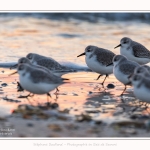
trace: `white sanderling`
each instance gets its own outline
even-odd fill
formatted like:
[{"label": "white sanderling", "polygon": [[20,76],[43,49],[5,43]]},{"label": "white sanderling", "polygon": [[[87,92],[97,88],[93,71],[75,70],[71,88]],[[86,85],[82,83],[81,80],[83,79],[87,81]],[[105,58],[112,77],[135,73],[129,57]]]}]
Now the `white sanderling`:
[{"label": "white sanderling", "polygon": [[[78,57],[83,56],[81,55],[85,55],[85,60],[88,67],[93,71],[99,74],[100,74],[97,79],[98,80],[101,76],[106,75],[102,83],[102,85],[103,85],[105,81],[108,76],[108,75],[113,73],[113,65],[112,60],[115,55],[114,53],[109,50],[101,48],[100,48],[96,46],[95,46],[90,45],[85,48],[85,52],[77,56]],[[109,65],[110,64],[112,65]],[[110,66],[107,66],[108,65]]]},{"label": "white sanderling", "polygon": [[[43,70],[50,74],[52,74],[52,73],[56,75],[57,75],[58,74],[56,70],[52,72],[53,71],[51,71],[45,67],[39,65],[35,65],[31,63],[29,59],[25,57],[23,57],[19,59],[17,64],[13,65],[10,69],[14,68],[18,68],[16,67],[21,64],[26,64],[30,65],[35,68]],[[21,89],[23,90],[20,90],[18,91],[22,91],[24,90],[23,89],[19,83],[18,84],[18,88]],[[57,87],[56,89],[56,93],[59,91]],[[56,71],[56,74],[55,73]]]},{"label": "white sanderling", "polygon": [[134,73],[134,69],[138,66],[139,66],[139,64],[133,61],[128,60],[125,56],[120,55],[116,55],[113,59],[113,65],[114,63],[113,72],[114,74],[117,79],[125,85],[125,87],[121,95],[122,96],[126,89],[126,86],[131,84],[130,79],[129,81],[129,77],[132,76],[130,75]]},{"label": "white sanderling", "polygon": [[120,47],[120,54],[125,56],[130,60],[134,61],[140,64],[141,65],[146,64],[150,62],[150,52],[146,47],[139,43],[134,41],[131,39],[127,37],[125,37],[120,40],[120,44],[114,48]]},{"label": "white sanderling", "polygon": [[67,67],[63,66],[53,59],[54,58],[43,56],[38,54],[32,53],[30,53],[25,57],[29,59],[32,64],[42,66],[50,70],[58,76],[62,76],[63,75],[71,72],[75,72],[75,70],[73,69],[71,69]]},{"label": "white sanderling", "polygon": [[133,92],[135,96],[135,97],[144,102],[149,103],[150,103],[150,79],[146,78],[144,75],[134,74],[130,79],[133,86]]},{"label": "white sanderling", "polygon": [[[46,67],[38,65],[36,65],[32,64],[28,58],[24,57],[23,57],[19,59],[17,64],[14,65],[10,67],[10,69],[14,68],[18,68],[16,67],[20,64],[25,64],[23,63],[33,66],[31,67],[36,67],[36,68],[45,70],[47,73],[53,73],[53,74],[57,75],[57,70],[55,70],[51,71],[51,70],[46,68]],[[55,73],[56,71],[56,74]]]},{"label": "white sanderling", "polygon": [[39,69],[27,64],[21,64],[17,66],[17,71],[12,74],[18,73],[19,75],[19,79],[20,83],[23,88],[31,93],[36,94],[48,94],[46,95],[50,96],[49,92],[53,90],[62,84],[64,84],[66,80],[70,80],[68,79],[62,78],[55,75],[51,73],[47,73],[47,72],[41,69]]}]

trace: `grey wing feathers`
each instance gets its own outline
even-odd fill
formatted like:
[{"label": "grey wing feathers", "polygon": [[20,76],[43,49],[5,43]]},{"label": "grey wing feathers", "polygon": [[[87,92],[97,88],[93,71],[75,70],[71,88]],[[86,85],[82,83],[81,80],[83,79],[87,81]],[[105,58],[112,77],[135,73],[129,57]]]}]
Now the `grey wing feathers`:
[{"label": "grey wing feathers", "polygon": [[37,61],[37,65],[42,66],[48,69],[57,73],[58,72],[75,72],[75,70],[68,68],[64,66],[63,66],[56,61],[52,59],[46,58],[48,59],[44,58],[46,59],[39,59],[41,60]]},{"label": "grey wing feathers", "polygon": [[42,59],[38,61],[37,60],[37,64],[41,66],[45,66],[44,67],[48,68],[48,69],[53,71],[54,70],[63,70],[63,67],[57,62],[51,59]]},{"label": "grey wing feathers", "polygon": [[137,65],[139,64],[132,62],[134,63],[128,63],[126,62],[124,63],[118,66],[121,66],[119,67],[120,71],[127,75],[129,75],[133,73],[135,68],[140,65]]},{"label": "grey wing feathers", "polygon": [[45,72],[46,71],[42,71],[39,69],[35,69],[30,72],[31,76],[30,76],[32,81],[35,83],[46,82],[44,83],[53,84],[57,84],[62,83],[62,79],[61,78],[49,73]]},{"label": "grey wing feathers", "polygon": [[114,53],[108,50],[100,48],[100,50],[96,52],[98,53],[97,58],[99,61],[100,62],[104,65],[106,65],[106,66],[112,63],[113,57],[116,55]]},{"label": "grey wing feathers", "polygon": [[135,57],[146,58],[150,58],[150,51],[145,47],[139,43],[137,43],[135,42],[133,46],[132,45],[134,55]]},{"label": "grey wing feathers", "polygon": [[51,73],[51,71],[50,70],[43,66],[37,65],[33,65],[33,67],[37,67],[39,69],[46,71],[47,73]]}]

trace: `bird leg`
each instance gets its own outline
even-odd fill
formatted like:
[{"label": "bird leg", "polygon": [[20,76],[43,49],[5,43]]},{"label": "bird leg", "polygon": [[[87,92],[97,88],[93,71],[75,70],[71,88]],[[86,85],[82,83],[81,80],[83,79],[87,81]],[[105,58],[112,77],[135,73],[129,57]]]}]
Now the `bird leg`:
[{"label": "bird leg", "polygon": [[108,74],[106,74],[106,75],[102,83],[101,83],[104,89],[104,83],[106,79],[108,76]]},{"label": "bird leg", "polygon": [[57,95],[59,91],[58,87],[57,89],[56,87],[56,92],[53,94]]},{"label": "bird leg", "polygon": [[97,79],[95,80],[99,80],[100,77],[104,75],[99,75]]},{"label": "bird leg", "polygon": [[47,93],[47,103],[49,104],[50,103],[49,98],[49,97],[52,98],[50,93]]},{"label": "bird leg", "polygon": [[32,96],[30,92],[28,95],[24,96],[20,96],[17,98],[27,98],[28,100],[28,97],[33,97],[34,95],[33,93]]},{"label": "bird leg", "polygon": [[24,91],[24,90],[19,82],[17,82],[17,90],[18,88],[17,92],[19,92]]},{"label": "bird leg", "polygon": [[120,96],[124,96],[123,95],[126,90],[126,84],[125,87],[123,91]]}]

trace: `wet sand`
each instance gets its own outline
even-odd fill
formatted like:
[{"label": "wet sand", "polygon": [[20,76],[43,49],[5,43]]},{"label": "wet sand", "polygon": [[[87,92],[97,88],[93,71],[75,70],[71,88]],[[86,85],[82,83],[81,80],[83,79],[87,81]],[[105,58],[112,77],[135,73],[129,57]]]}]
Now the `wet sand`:
[{"label": "wet sand", "polygon": [[[97,75],[96,73],[88,72],[84,72],[72,73],[62,76],[70,79],[70,83],[65,84],[59,87],[59,92],[57,96],[54,94],[55,90],[51,92],[52,97],[49,102],[53,103],[58,104],[58,107],[54,108],[49,108],[45,110],[41,109],[33,113],[27,114],[25,113],[29,110],[24,108],[26,105],[33,106],[37,108],[37,106],[44,106],[47,101],[46,95],[36,95],[28,99],[24,98],[18,98],[18,96],[23,95],[27,95],[29,92],[17,92],[17,86],[16,82],[19,80],[17,75],[8,76],[11,73],[15,71],[7,69],[1,69],[1,84],[5,83],[7,84],[6,88],[1,86],[1,95],[0,106],[2,106],[0,110],[1,115],[0,121],[0,125],[1,129],[9,128],[10,131],[5,132],[1,131],[0,134],[1,137],[149,137],[149,120],[150,116],[143,106],[134,111],[133,110],[139,105],[132,92],[132,87],[128,87],[127,91],[122,99],[122,101],[120,96],[119,96],[123,89],[123,85],[115,79],[116,78],[112,75],[106,80],[105,85],[105,92],[99,83],[105,78],[103,77],[96,82]],[[116,87],[112,89],[107,88],[107,85],[111,83]],[[44,112],[44,116],[38,116],[38,111]],[[21,106],[19,111],[17,111],[19,106]],[[95,87],[100,87],[100,90]],[[6,99],[12,99],[10,101]],[[134,100],[136,104],[133,103]],[[17,102],[14,100],[18,100]]]}]

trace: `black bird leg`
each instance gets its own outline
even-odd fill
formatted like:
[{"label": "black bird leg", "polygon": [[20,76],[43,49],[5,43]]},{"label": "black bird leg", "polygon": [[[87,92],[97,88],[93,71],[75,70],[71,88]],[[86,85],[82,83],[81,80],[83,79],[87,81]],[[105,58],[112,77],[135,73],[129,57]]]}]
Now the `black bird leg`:
[{"label": "black bird leg", "polygon": [[124,96],[123,95],[126,90],[126,84],[125,87],[123,91],[120,96]]},{"label": "black bird leg", "polygon": [[49,98],[49,97],[52,98],[50,93],[47,93],[47,103],[50,103]]},{"label": "black bird leg", "polygon": [[58,87],[57,89],[56,87],[56,92],[54,93],[56,96],[59,91]]},{"label": "black bird leg", "polygon": [[24,91],[24,90],[19,82],[17,82],[17,90],[18,88],[17,92],[19,92]]},{"label": "black bird leg", "polygon": [[28,100],[28,97],[33,97],[34,95],[33,93],[32,96],[30,92],[28,95],[24,96],[20,96],[17,98],[27,98]]},{"label": "black bird leg", "polygon": [[101,83],[104,89],[104,83],[106,79],[108,76],[108,74],[106,74],[106,75],[102,83]]},{"label": "black bird leg", "polygon": [[104,75],[99,75],[97,79],[95,80],[99,80],[100,77]]}]

